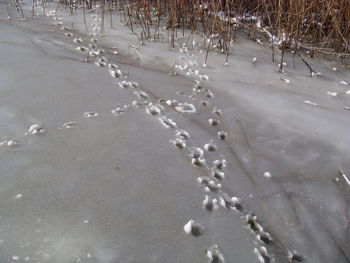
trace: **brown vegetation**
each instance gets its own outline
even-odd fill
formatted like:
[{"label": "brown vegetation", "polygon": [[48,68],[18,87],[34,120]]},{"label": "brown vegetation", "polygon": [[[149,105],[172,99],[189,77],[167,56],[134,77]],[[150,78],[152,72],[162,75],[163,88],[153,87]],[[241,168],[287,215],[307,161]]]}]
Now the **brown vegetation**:
[{"label": "brown vegetation", "polygon": [[[133,29],[133,24],[140,24],[142,28],[141,39],[150,39],[158,36],[160,25],[167,25],[170,47],[174,48],[174,40],[178,34],[185,36],[185,30],[189,31],[189,39],[194,32],[202,32],[207,44],[207,53],[214,47],[228,55],[230,44],[234,37],[235,30],[239,28],[247,29],[254,37],[269,42],[274,54],[277,51],[284,53],[285,50],[291,50],[299,55],[299,50],[307,50],[310,56],[320,53],[338,56],[342,59],[350,55],[350,0],[344,0],[210,0],[155,0],[151,1],[143,0],[116,1],[125,12],[127,24]],[[155,34],[150,34],[152,27]]]},{"label": "brown vegetation", "polygon": [[[110,26],[113,27],[112,18],[112,12],[121,12],[123,22],[130,27],[131,31],[135,33],[142,43],[145,40],[155,40],[161,38],[160,27],[166,27],[168,34],[168,43],[171,48],[175,48],[175,39],[180,36],[185,37],[189,41],[195,32],[203,35],[207,54],[214,49],[227,54],[226,61],[230,51],[230,45],[234,39],[236,29],[244,29],[255,39],[271,46],[274,61],[276,52],[284,54],[285,50],[291,50],[296,55],[300,55],[300,50],[306,50],[311,57],[317,54],[337,55],[341,60],[350,56],[350,0],[344,0],[58,0],[58,5],[65,6],[73,14],[78,6],[83,7],[85,16],[85,9],[91,9],[98,4],[101,14],[101,34],[104,34],[105,18],[107,11],[110,15]],[[6,5],[9,17],[12,5],[23,17],[20,0],[1,0],[2,5]],[[141,29],[141,33],[136,33],[135,24]],[[45,0],[40,0],[41,3],[45,9]],[[33,6],[39,2],[33,0]]]}]

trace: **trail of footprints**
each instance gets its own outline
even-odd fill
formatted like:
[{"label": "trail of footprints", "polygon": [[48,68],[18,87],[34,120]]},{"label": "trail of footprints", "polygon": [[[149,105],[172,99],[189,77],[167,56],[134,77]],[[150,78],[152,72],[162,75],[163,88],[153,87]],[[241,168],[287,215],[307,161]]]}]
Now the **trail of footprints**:
[{"label": "trail of footprints", "polygon": [[[274,243],[272,236],[263,227],[259,222],[258,218],[243,205],[240,198],[227,194],[223,189],[223,182],[225,178],[224,168],[226,167],[226,159],[222,156],[208,165],[205,155],[214,153],[219,149],[212,139],[202,147],[191,147],[189,143],[190,135],[185,131],[186,136],[176,133],[173,142],[176,147],[182,150],[187,148],[192,165],[207,170],[208,176],[202,176],[197,178],[198,185],[207,193],[202,203],[202,207],[210,213],[222,207],[233,211],[240,214],[246,228],[250,230],[255,237],[257,246],[254,251],[260,263],[268,263],[276,261],[273,256],[268,250],[268,247]],[[204,108],[208,108],[211,103],[209,102],[214,96],[213,92],[205,88],[201,85],[201,81],[210,79],[207,74],[201,74],[199,70],[194,68],[199,65],[196,60],[192,59],[192,55],[188,53],[188,50],[185,45],[179,50],[187,54],[189,58],[181,56],[179,60],[183,63],[176,62],[171,75],[176,75],[181,74],[192,77],[195,83],[193,90],[197,93],[202,94],[204,98],[200,103]],[[227,136],[227,132],[220,129],[220,117],[223,111],[215,106],[212,109],[212,115],[208,120],[208,124],[214,128],[217,132],[217,139],[221,140],[225,140]],[[184,226],[184,232],[189,235],[198,236],[205,233],[205,228],[198,222],[191,218]],[[207,250],[207,256],[210,262],[224,262],[224,258],[217,245],[215,244]],[[287,251],[287,259],[291,262],[300,262],[304,260],[304,257],[295,251]],[[195,96],[192,94],[190,98]]]},{"label": "trail of footprints", "polygon": [[[194,114],[197,110],[194,104],[175,100],[154,98],[141,89],[139,83],[127,80],[119,66],[108,61],[103,50],[97,48],[97,38],[91,38],[86,45],[80,45],[86,42],[80,37],[72,40],[77,50],[86,54],[86,61],[89,62],[91,58],[96,59],[92,62],[98,67],[106,67],[110,75],[117,80],[119,88],[132,90],[137,99],[128,104],[113,108],[110,113],[116,116],[124,115],[132,107],[143,110],[148,114],[158,119],[161,125],[172,130],[174,137],[170,142],[181,151],[187,151],[190,162],[194,167],[205,170],[207,175],[196,178],[198,185],[204,192],[202,207],[210,214],[221,207],[239,213],[246,228],[254,234],[257,242],[257,246],[254,251],[260,263],[267,263],[274,262],[274,257],[269,253],[268,248],[274,241],[272,237],[263,227],[256,216],[244,207],[240,198],[228,194],[222,189],[225,176],[226,159],[222,155],[211,163],[207,162],[206,156],[217,152],[218,147],[212,138],[202,146],[195,146],[191,144],[191,134],[181,127],[164,112],[166,107],[181,114]],[[208,75],[202,74],[193,67],[198,66],[196,61],[190,59],[182,65],[176,63],[172,75],[177,75],[182,70],[186,76],[192,76],[194,80],[193,92],[187,97],[192,100],[198,100],[198,97],[205,97],[199,104],[204,108],[209,108],[210,101],[214,96],[213,92],[202,86],[200,81],[205,81],[209,79]],[[220,117],[223,111],[214,105],[212,109],[211,116],[208,120],[208,125],[217,131],[217,141],[226,140],[227,132],[220,129]],[[205,233],[205,227],[192,218],[182,227],[185,234],[199,237]],[[204,250],[209,263],[220,263],[226,261],[217,243]],[[24,135],[44,135],[46,131],[42,124],[33,124]],[[51,12],[55,25],[60,25],[66,37],[73,38],[74,34],[66,27],[62,26],[62,21]],[[13,147],[18,146],[20,142],[15,138],[8,138],[0,142],[0,146]],[[304,258],[295,251],[288,251],[287,258],[292,262],[301,262]],[[78,121],[69,121],[60,126],[57,130],[74,128],[78,125]],[[82,117],[88,119],[94,119],[99,116],[97,112],[84,112]],[[92,37],[96,37],[99,27],[94,23]],[[92,15],[96,22],[100,21],[97,15]],[[177,93],[178,96],[186,97],[185,93]],[[182,52],[188,52],[184,45]],[[182,55],[181,60],[187,59]]]}]

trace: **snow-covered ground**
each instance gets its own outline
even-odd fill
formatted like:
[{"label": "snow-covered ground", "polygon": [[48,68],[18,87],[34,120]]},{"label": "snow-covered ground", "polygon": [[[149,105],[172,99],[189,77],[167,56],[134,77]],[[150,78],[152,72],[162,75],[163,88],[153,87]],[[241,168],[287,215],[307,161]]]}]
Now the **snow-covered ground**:
[{"label": "snow-covered ground", "polygon": [[[133,262],[216,262],[212,258],[229,262],[287,262],[295,249],[294,262],[299,258],[306,262],[350,262],[349,203],[349,177],[337,174],[340,167],[346,174],[350,172],[350,110],[350,73],[336,61],[315,58],[309,62],[321,76],[309,77],[307,68],[298,59],[293,69],[291,57],[287,57],[283,73],[277,73],[277,65],[272,63],[270,51],[247,38],[245,34],[239,34],[233,45],[228,65],[224,65],[225,55],[210,52],[207,65],[203,65],[205,53],[199,36],[195,36],[193,44],[182,45],[188,38],[178,39],[176,50],[170,51],[166,43],[166,31],[162,32],[164,41],[140,43],[136,36],[120,23],[117,15],[113,19],[113,30],[106,22],[105,37],[97,34],[100,15],[92,12],[87,15],[88,34],[85,29],[81,13],[70,15],[60,8],[57,16],[42,16],[43,10],[37,9],[38,15],[32,20],[30,4],[24,6],[27,20],[6,19],[4,7],[0,13],[0,176],[0,262],[91,262],[96,263]],[[57,6],[51,3],[45,11],[49,15]],[[84,47],[94,51],[85,62],[87,52]]]}]

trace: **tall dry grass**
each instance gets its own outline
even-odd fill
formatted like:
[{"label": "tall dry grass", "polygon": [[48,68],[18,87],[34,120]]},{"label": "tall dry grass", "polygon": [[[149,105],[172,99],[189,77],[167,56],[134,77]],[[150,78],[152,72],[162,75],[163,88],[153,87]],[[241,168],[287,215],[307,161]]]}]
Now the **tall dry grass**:
[{"label": "tall dry grass", "polygon": [[[311,57],[319,53],[338,56],[343,62],[343,58],[350,58],[350,0],[58,0],[58,4],[64,6],[74,13],[77,5],[84,9],[90,9],[98,3],[102,15],[101,28],[101,34],[104,34],[105,18],[109,12],[110,20],[110,26],[113,27],[112,16],[113,12],[121,12],[122,20],[139,39],[142,44],[144,40],[155,40],[161,37],[160,31],[161,27],[166,27],[169,46],[175,49],[175,40],[180,36],[188,39],[187,43],[192,43],[191,38],[196,33],[202,34],[204,45],[206,49],[206,62],[210,51],[215,50],[226,54],[226,63],[230,53],[230,47],[237,29],[242,29],[246,31],[256,39],[270,46],[272,51],[272,59],[275,60],[275,53],[281,54],[283,61],[284,51],[291,50],[296,55],[301,56],[301,51],[306,50]],[[19,12],[20,0],[1,0],[7,7],[16,6]],[[46,0],[42,0],[43,6]]]},{"label": "tall dry grass", "polygon": [[216,43],[221,51],[228,52],[230,42],[234,36],[234,30],[239,27],[247,28],[256,34],[269,36],[273,35],[280,49],[308,49],[312,53],[335,54],[341,56],[350,56],[350,0],[207,0],[155,0],[151,1],[141,0],[115,1],[129,9],[128,14],[131,25],[131,20],[142,25],[144,38],[152,38],[151,27],[158,33],[160,24],[164,23],[169,31],[169,45],[174,48],[174,40],[177,34],[183,34],[188,29],[192,32],[202,32],[207,38],[216,39]]}]

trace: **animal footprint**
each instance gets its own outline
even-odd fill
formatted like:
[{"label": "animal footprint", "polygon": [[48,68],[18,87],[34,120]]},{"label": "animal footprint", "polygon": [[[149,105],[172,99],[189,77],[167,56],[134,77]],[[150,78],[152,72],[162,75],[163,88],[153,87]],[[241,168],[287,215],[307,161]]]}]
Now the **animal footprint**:
[{"label": "animal footprint", "polygon": [[98,60],[94,62],[96,66],[101,67],[105,67],[106,65],[106,63],[105,62],[101,60]]},{"label": "animal footprint", "polygon": [[133,101],[132,104],[134,107],[140,109],[138,108],[142,108],[145,107],[149,105],[149,101],[145,100],[140,100],[142,101]]},{"label": "animal footprint", "polygon": [[209,103],[208,101],[202,101],[201,103],[203,107],[208,107]]},{"label": "animal footprint", "polygon": [[231,210],[231,209],[239,211],[242,211],[243,209],[242,205],[241,204],[241,200],[239,198],[235,197],[229,197],[228,195],[224,194],[223,193],[220,197],[220,205],[223,207]]},{"label": "animal footprint", "polygon": [[15,140],[9,139],[7,139],[5,140],[1,142],[0,141],[0,146],[3,146],[14,147],[18,146],[18,142]]},{"label": "animal footprint", "polygon": [[73,38],[73,42],[77,44],[81,43],[84,41],[80,38],[75,38],[74,40]]},{"label": "animal footprint", "polygon": [[212,176],[217,179],[221,181],[222,180],[226,177],[225,176],[224,172],[223,172],[220,170],[214,167],[215,168],[211,168],[211,176]]},{"label": "animal footprint", "polygon": [[175,122],[169,118],[165,117],[166,116],[163,116],[159,117],[159,120],[164,127],[169,128],[176,128],[177,126],[176,122]]},{"label": "animal footprint", "polygon": [[220,123],[220,121],[219,120],[210,118],[208,121],[211,126],[215,126],[214,127],[219,125]]},{"label": "animal footprint", "polygon": [[213,92],[212,92],[209,90],[207,90],[206,93],[206,97],[209,98],[213,98],[214,96]]},{"label": "animal footprint", "polygon": [[262,246],[258,248],[256,248],[254,249],[254,253],[255,253],[258,259],[259,263],[270,263],[272,259],[271,258],[270,254],[267,251],[266,247]]},{"label": "animal footprint", "polygon": [[183,228],[186,234],[189,235],[191,234],[192,235],[196,237],[200,237],[198,236],[202,235],[203,231],[204,228],[198,223],[191,219],[185,224]]},{"label": "animal footprint", "polygon": [[186,143],[183,139],[179,138],[175,138],[172,142],[177,148],[182,149],[186,147]]},{"label": "animal footprint", "polygon": [[119,70],[114,70],[110,69],[109,72],[112,77],[116,78],[120,78],[122,75],[122,71],[118,69]]},{"label": "animal footprint", "polygon": [[225,260],[222,253],[219,251],[218,246],[219,245],[215,245],[217,244],[213,245],[207,249],[206,250],[206,255],[209,260],[208,263],[221,263],[225,262]]},{"label": "animal footprint", "polygon": [[291,251],[288,251],[288,256],[287,256],[289,261],[292,262],[302,262],[304,259],[304,257],[295,250]]},{"label": "animal footprint", "polygon": [[213,166],[220,170],[226,167],[226,160],[224,159],[220,160],[217,160],[213,161]]},{"label": "animal footprint", "polygon": [[88,118],[94,118],[98,116],[98,113],[94,112],[85,112],[83,116],[83,117]]},{"label": "animal footprint", "polygon": [[115,107],[117,108],[112,109],[111,112],[114,116],[119,116],[125,114],[126,111],[125,108]]},{"label": "animal footprint", "polygon": [[191,136],[190,135],[187,131],[183,130],[177,130],[175,134],[175,136],[184,140],[186,140],[190,139]]},{"label": "animal footprint", "polygon": [[143,91],[138,90],[133,93],[143,99],[147,99],[148,98],[148,94],[147,93]]},{"label": "animal footprint", "polygon": [[196,111],[196,109],[194,105],[193,104],[185,103],[178,103],[178,104],[175,108],[175,110],[181,113],[195,113]]},{"label": "animal footprint", "polygon": [[163,106],[159,106],[152,103],[150,103],[146,109],[146,112],[154,116],[157,115],[159,115],[161,112],[163,108],[161,107]]},{"label": "animal footprint", "polygon": [[209,152],[213,152],[217,150],[217,147],[214,143],[210,142],[206,144],[205,143],[204,147],[203,147],[205,151]]},{"label": "animal footprint", "polygon": [[222,110],[216,107],[213,108],[213,113],[219,116],[222,114]]},{"label": "animal footprint", "polygon": [[127,89],[125,88],[128,88],[132,87],[132,82],[131,82],[124,80],[118,83],[119,87]]},{"label": "animal footprint", "polygon": [[217,137],[221,140],[225,140],[226,136],[227,138],[227,133],[224,131],[218,131],[217,133]]},{"label": "animal footprint", "polygon": [[77,124],[77,122],[71,121],[72,122],[67,122],[62,125],[63,128],[69,129],[74,128]]},{"label": "animal footprint", "polygon": [[199,167],[205,166],[206,164],[206,160],[203,158],[192,158],[191,162],[194,166]]},{"label": "animal footprint", "polygon": [[216,198],[212,198],[207,195],[206,194],[205,198],[202,203],[204,209],[205,209],[209,211],[217,210],[219,208],[217,199]]},{"label": "animal footprint", "polygon": [[208,192],[217,192],[221,190],[223,185],[215,180],[214,180],[207,176],[202,176],[197,178],[197,182],[203,187],[204,187],[204,190]]},{"label": "animal footprint", "polygon": [[31,126],[28,131],[31,135],[40,135],[45,134],[46,131],[45,130],[42,126],[38,124],[35,124]]}]

